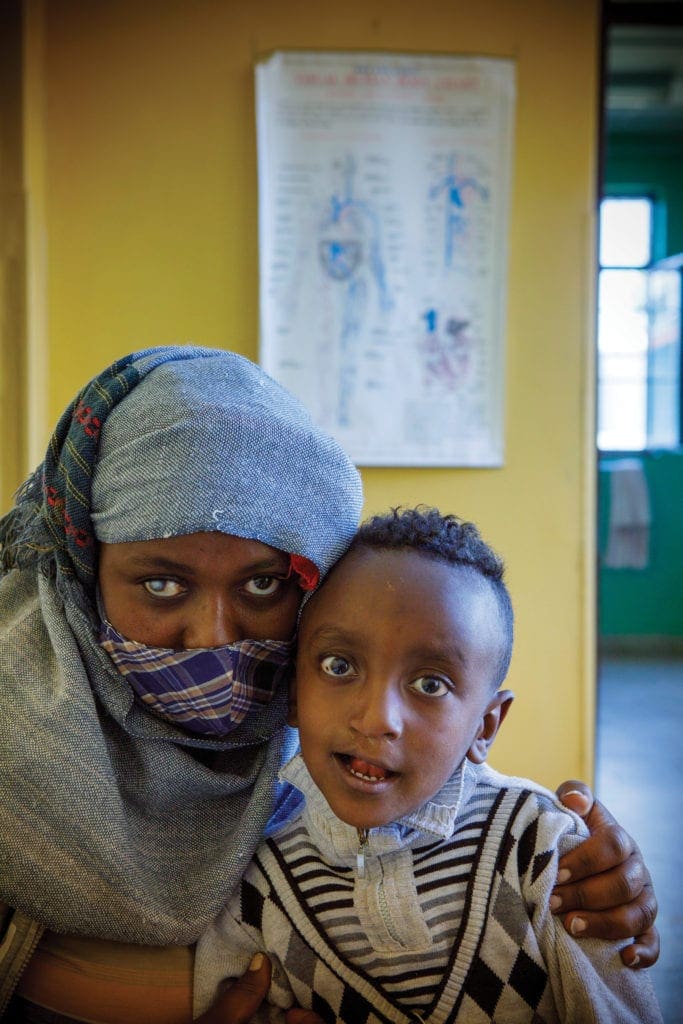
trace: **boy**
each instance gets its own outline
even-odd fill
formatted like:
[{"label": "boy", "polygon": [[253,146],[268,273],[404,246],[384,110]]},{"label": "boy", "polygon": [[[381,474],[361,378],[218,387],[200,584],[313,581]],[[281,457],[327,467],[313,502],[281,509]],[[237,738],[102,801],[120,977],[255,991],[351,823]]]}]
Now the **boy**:
[{"label": "boy", "polygon": [[498,689],[506,676],[512,649],[513,614],[501,563],[471,524],[420,508],[376,518],[361,527],[351,547],[303,611],[291,715],[300,732],[301,751],[281,773],[306,796],[305,808],[261,846],[231,903],[198,945],[198,1012],[210,1003],[220,980],[240,975],[258,949],[272,958],[271,1008],[258,1019],[284,1021],[284,1009],[294,1004],[315,1010],[324,1021],[352,1024],[498,1021],[504,1024],[555,1022],[661,1022],[649,980],[623,968],[616,944],[596,940],[574,943],[550,912],[549,903],[558,857],[585,835],[584,824],[538,784],[497,774],[485,765],[487,753],[513,699],[511,691]]}]

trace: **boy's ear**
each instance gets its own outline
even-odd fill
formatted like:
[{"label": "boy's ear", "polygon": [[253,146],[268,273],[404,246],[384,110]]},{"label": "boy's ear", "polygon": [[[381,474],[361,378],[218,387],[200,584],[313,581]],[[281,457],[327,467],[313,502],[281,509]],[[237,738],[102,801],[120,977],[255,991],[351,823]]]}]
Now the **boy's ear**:
[{"label": "boy's ear", "polygon": [[288,689],[288,703],[287,724],[293,727],[298,726],[297,707],[297,696],[296,677],[294,671],[290,679]]},{"label": "boy's ear", "polygon": [[495,695],[487,707],[483,715],[476,735],[467,753],[468,759],[474,763],[479,764],[485,761],[489,750],[504,719],[514,699],[514,693],[509,690],[500,690]]}]

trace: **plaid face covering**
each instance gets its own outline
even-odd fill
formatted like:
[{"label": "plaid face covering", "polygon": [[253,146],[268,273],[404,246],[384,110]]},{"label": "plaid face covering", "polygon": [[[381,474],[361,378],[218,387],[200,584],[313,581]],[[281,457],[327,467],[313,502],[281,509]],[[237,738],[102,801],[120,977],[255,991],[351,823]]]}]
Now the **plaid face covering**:
[{"label": "plaid face covering", "polygon": [[212,736],[224,736],[237,726],[256,707],[270,702],[279,686],[287,680],[294,641],[248,640],[215,648],[180,650],[150,647],[124,638],[108,621],[103,619],[99,642],[141,701],[153,712],[194,733]]}]

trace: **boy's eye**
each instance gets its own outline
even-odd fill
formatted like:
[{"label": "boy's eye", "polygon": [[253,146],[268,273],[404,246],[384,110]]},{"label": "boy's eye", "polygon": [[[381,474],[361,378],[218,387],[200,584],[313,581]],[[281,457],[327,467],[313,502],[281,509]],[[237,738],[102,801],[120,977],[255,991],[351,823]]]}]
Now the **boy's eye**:
[{"label": "boy's eye", "polygon": [[420,694],[431,697],[441,697],[446,695],[450,691],[447,685],[441,678],[430,676],[422,676],[412,681],[410,685],[414,690]]},{"label": "boy's eye", "polygon": [[155,578],[143,581],[143,586],[148,593],[156,597],[165,598],[174,598],[185,592],[185,587],[177,581],[172,579]]},{"label": "boy's eye", "polygon": [[284,581],[278,577],[263,575],[265,576],[256,576],[250,579],[245,583],[244,588],[247,593],[253,596],[271,596],[276,593]]},{"label": "boy's eye", "polygon": [[322,658],[320,662],[320,666],[323,672],[331,676],[338,677],[345,677],[351,674],[352,670],[352,666],[344,657],[333,655]]}]

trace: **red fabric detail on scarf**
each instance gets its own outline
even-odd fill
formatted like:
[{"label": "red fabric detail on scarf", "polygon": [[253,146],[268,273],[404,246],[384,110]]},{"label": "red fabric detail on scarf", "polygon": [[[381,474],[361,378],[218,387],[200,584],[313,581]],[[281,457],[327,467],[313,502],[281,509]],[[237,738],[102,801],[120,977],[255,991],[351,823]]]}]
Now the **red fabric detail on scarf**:
[{"label": "red fabric detail on scarf", "polygon": [[59,493],[55,487],[49,485],[44,488],[47,503],[53,511],[53,514],[57,521],[63,521],[64,530],[67,535],[73,537],[76,544],[82,549],[91,545],[93,541],[92,537],[86,530],[74,526],[72,520],[71,516],[65,507],[65,499]]},{"label": "red fabric detail on scarf", "polygon": [[293,572],[299,577],[298,583],[302,590],[307,591],[313,591],[319,583],[320,573],[317,567],[313,562],[301,555],[290,554],[290,573]]},{"label": "red fabric detail on scarf", "polygon": [[83,401],[79,400],[75,406],[72,416],[72,418],[78,421],[83,427],[85,433],[90,437],[98,438],[101,426],[101,422],[99,418],[93,415],[91,407],[85,405]]}]

